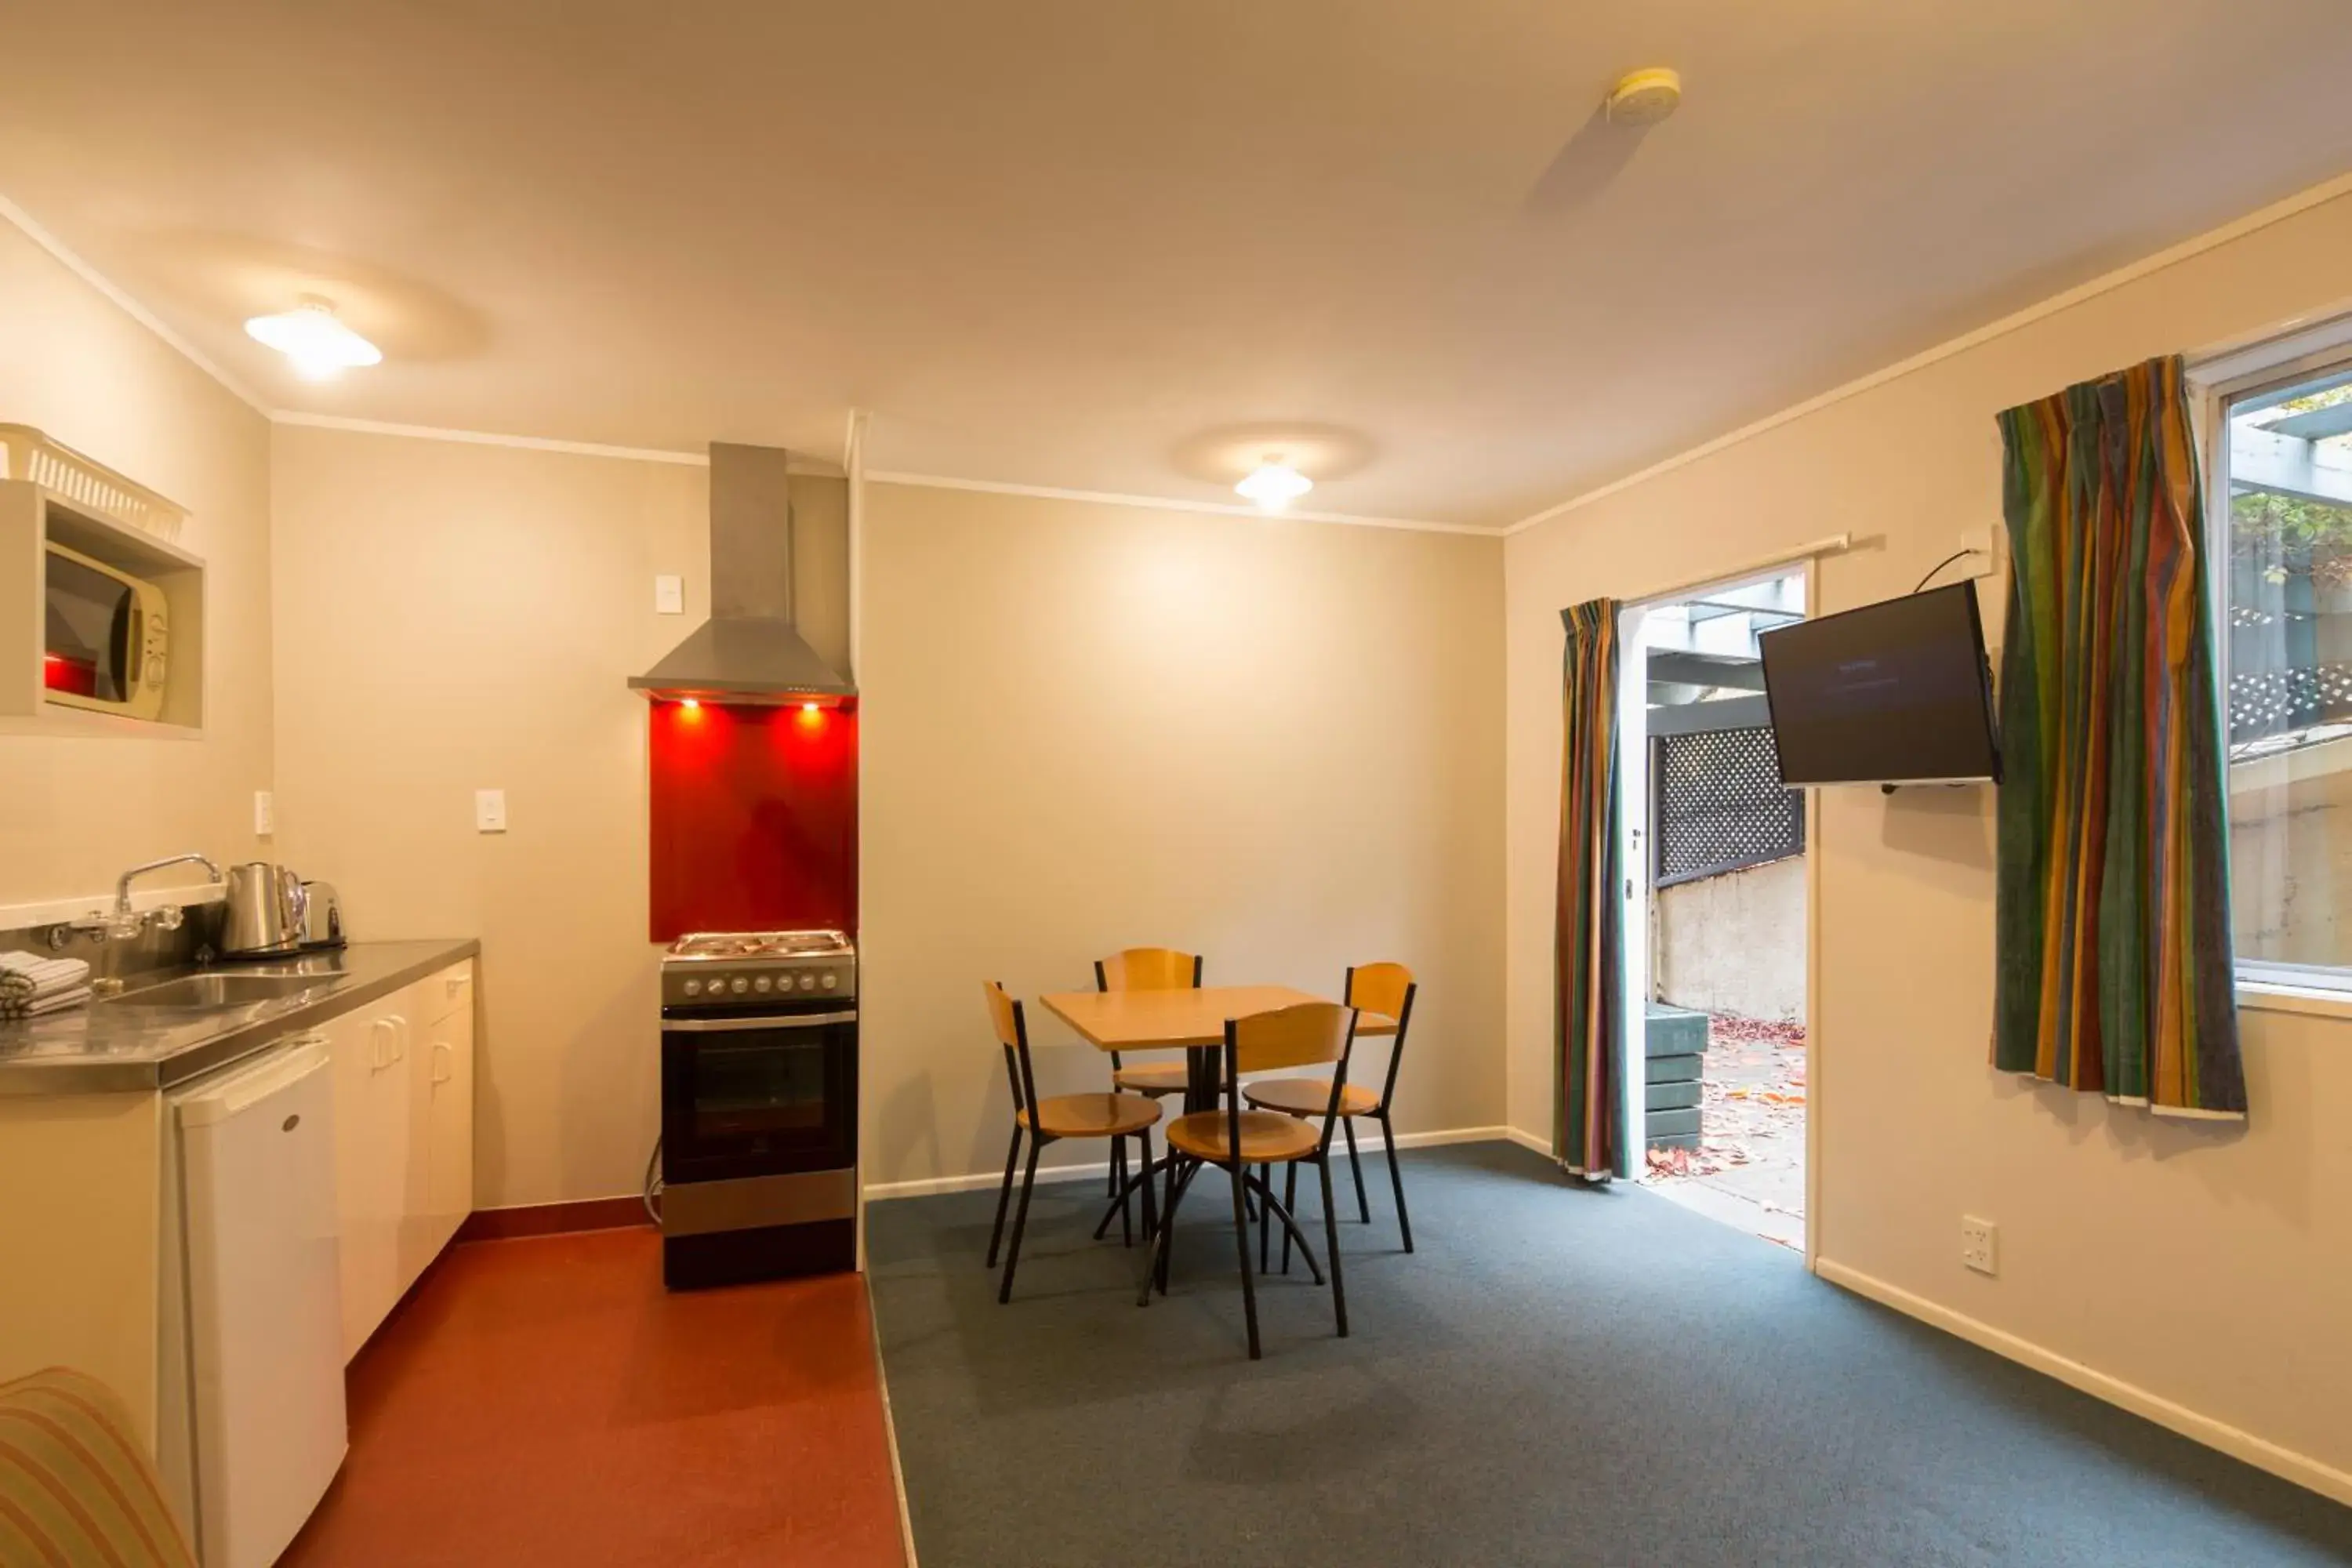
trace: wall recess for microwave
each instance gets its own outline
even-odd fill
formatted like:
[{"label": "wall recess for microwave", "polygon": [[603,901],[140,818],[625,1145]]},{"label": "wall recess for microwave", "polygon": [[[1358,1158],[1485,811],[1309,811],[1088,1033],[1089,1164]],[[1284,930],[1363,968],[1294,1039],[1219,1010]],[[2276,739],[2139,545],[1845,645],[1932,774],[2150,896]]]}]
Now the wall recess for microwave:
[{"label": "wall recess for microwave", "polygon": [[0,426],[7,477],[0,479],[0,731],[91,735],[190,735],[202,731],[204,689],[204,563],[173,542],[185,513],[173,503],[22,426]]}]

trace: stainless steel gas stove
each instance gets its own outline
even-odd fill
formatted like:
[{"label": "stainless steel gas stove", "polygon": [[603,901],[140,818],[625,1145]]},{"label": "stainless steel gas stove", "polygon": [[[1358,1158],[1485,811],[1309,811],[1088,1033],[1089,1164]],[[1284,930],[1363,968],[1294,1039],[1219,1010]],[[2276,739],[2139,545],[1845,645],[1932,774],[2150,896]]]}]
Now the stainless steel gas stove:
[{"label": "stainless steel gas stove", "polygon": [[838,930],[690,934],[675,942],[662,963],[663,1228],[666,1282],[677,1289],[854,1268],[856,1180],[856,963],[854,944]]}]

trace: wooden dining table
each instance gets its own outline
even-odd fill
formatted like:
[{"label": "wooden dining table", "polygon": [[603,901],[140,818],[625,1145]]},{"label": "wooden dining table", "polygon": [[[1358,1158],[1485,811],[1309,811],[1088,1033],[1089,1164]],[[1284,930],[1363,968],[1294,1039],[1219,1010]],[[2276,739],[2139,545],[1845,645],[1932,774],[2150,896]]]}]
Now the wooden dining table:
[{"label": "wooden dining table", "polygon": [[[1183,1048],[1188,1054],[1185,1112],[1213,1111],[1220,1106],[1222,1050],[1226,1020],[1303,1004],[1331,1000],[1281,984],[1044,993],[1038,1000],[1087,1042],[1103,1053]],[[1171,1150],[1118,1184],[1095,1234],[1099,1238],[1138,1185],[1150,1182],[1158,1170],[1176,1171],[1178,1155]],[[1359,1011],[1355,1037],[1395,1035],[1396,1020],[1370,1011]]]},{"label": "wooden dining table", "polygon": [[[1186,1108],[1187,1112],[1217,1109],[1219,1089],[1219,1056],[1226,1020],[1302,1004],[1331,1000],[1285,985],[1238,985],[1153,990],[1078,991],[1041,994],[1039,1001],[1087,1043],[1104,1053],[1184,1048],[1188,1054]],[[1367,1011],[1359,1014],[1356,1037],[1394,1036],[1395,1019]]]}]

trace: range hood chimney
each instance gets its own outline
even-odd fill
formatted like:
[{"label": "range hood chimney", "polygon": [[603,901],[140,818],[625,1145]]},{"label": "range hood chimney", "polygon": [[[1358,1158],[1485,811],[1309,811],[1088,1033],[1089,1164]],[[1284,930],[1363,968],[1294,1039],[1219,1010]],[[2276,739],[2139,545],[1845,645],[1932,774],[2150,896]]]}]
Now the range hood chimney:
[{"label": "range hood chimney", "polygon": [[630,686],[653,699],[696,699],[725,703],[773,703],[854,695],[856,689],[802,637],[794,623],[793,568],[793,532],[786,450],[713,442],[709,447],[711,617]]}]

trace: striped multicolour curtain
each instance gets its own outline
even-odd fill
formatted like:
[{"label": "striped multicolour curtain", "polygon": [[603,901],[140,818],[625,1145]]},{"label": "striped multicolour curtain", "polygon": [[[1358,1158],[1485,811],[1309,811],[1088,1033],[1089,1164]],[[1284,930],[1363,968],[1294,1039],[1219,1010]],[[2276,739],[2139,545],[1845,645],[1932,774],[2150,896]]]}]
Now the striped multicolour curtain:
[{"label": "striped multicolour curtain", "polygon": [[1566,626],[1561,805],[1556,910],[1556,1068],[1558,1074],[1554,1153],[1570,1172],[1591,1177],[1631,1176],[1631,1156],[1623,1125],[1622,910],[1620,899],[1617,720],[1619,670],[1618,604],[1601,598],[1562,612]]},{"label": "striped multicolour curtain", "polygon": [[2247,1110],[2234,1004],[2224,796],[2198,464],[2179,358],[2155,361],[2003,413],[2005,510],[2014,564],[2002,666],[2003,782],[1999,801],[1995,1066],[2173,1114],[2242,1117]]}]

